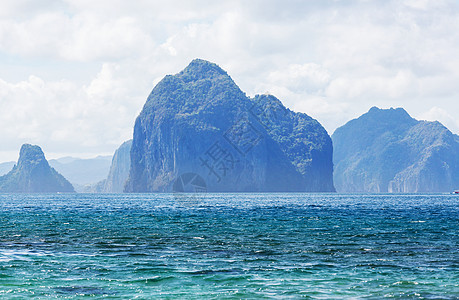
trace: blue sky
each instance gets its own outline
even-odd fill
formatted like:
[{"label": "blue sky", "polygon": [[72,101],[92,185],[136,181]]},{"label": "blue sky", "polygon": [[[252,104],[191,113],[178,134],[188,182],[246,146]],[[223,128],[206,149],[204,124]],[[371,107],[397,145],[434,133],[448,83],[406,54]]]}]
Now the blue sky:
[{"label": "blue sky", "polygon": [[292,110],[304,112],[319,120],[331,134],[337,127],[367,111],[371,107],[403,107],[417,119],[439,120],[454,132],[459,133],[459,5],[457,1],[428,0],[372,1],[194,1],[46,0],[2,0],[0,7],[0,161],[16,160],[21,143],[31,143],[41,145],[49,159],[69,155],[83,157],[110,154],[124,141],[131,137],[134,121],[154,85],[165,75],[179,72],[194,58],[202,58],[219,64],[249,96],[270,91]]}]

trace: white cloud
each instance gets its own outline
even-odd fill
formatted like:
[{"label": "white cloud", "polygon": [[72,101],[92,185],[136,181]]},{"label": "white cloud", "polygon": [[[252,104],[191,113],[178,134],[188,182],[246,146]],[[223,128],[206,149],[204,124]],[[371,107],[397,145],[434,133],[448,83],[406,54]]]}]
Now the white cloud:
[{"label": "white cloud", "polygon": [[0,109],[4,113],[0,114],[0,154],[16,152],[23,141],[45,145],[49,152],[65,154],[69,153],[94,154],[113,151],[117,144],[130,137],[134,120],[154,85],[166,74],[173,74],[184,68],[191,59],[198,57],[216,62],[230,74],[241,89],[251,95],[268,91],[282,100],[288,107],[307,113],[316,118],[332,133],[336,127],[376,105],[383,107],[403,106],[414,116],[440,120],[457,133],[459,128],[453,118],[459,111],[457,83],[459,79],[459,4],[455,1],[321,1],[278,0],[260,1],[219,1],[197,0],[193,1],[51,0],[5,0],[0,3]]},{"label": "white cloud", "polygon": [[459,119],[456,117],[454,117],[444,109],[440,108],[441,107],[434,106],[429,110],[419,115],[418,118],[422,120],[435,121],[439,121],[449,129],[454,132],[459,132]]},{"label": "white cloud", "polygon": [[136,20],[131,17],[123,17],[111,20],[100,20],[97,15],[86,13],[71,17],[64,14],[55,12],[56,13],[43,13],[21,22],[0,21],[0,49],[11,53],[35,57],[54,57],[68,60],[83,61],[102,59],[106,60],[124,58],[133,55],[143,55],[145,51],[153,50],[154,44],[148,33],[143,32]]},{"label": "white cloud", "polygon": [[302,65],[296,64],[290,65],[283,69],[275,70],[269,73],[268,80],[273,83],[277,83],[278,85],[286,87],[293,91],[300,93],[315,93],[321,90],[329,84],[331,77],[330,72],[326,69],[319,65],[314,63],[307,63]]},{"label": "white cloud", "polygon": [[347,78],[341,77],[333,80],[327,88],[326,95],[332,98],[357,99],[362,98],[374,98],[384,94],[384,97],[389,99],[394,98],[399,99],[403,97],[414,97],[418,96],[419,88],[417,87],[417,83],[412,73],[408,70],[401,70],[392,76],[383,77],[381,76],[371,76],[360,78]]},{"label": "white cloud", "polygon": [[[129,95],[123,84],[128,81],[116,77],[117,66],[104,64],[98,75],[86,86],[81,87],[67,81],[47,82],[35,76],[30,76],[27,80],[16,83],[0,82],[1,95],[0,100],[0,124],[2,139],[0,150],[4,152],[11,151],[12,147],[19,149],[20,145],[25,142],[38,144],[50,149],[55,152],[65,153],[74,152],[77,148],[84,155],[110,152],[118,146],[120,142],[129,139],[132,135],[132,123],[138,113],[143,98],[136,98]],[[136,104],[131,106],[132,101]]]}]

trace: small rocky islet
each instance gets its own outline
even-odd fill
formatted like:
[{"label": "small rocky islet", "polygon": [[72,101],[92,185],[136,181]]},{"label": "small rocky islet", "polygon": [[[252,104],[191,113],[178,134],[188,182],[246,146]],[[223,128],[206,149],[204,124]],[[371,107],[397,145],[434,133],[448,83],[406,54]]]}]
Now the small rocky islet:
[{"label": "small rocky islet", "polygon": [[68,181],[52,167],[51,168],[40,146],[25,144],[21,147],[19,159],[17,163],[10,172],[5,175],[0,177],[0,192],[5,193],[55,193],[60,192],[70,193],[75,192],[72,184]]}]

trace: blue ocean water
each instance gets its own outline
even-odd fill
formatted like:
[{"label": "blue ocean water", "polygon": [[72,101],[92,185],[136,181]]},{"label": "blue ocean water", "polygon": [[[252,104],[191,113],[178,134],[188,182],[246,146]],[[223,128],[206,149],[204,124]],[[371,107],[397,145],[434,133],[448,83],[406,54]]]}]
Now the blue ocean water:
[{"label": "blue ocean water", "polygon": [[78,298],[82,296],[138,299],[167,298],[199,299],[226,298],[336,299],[347,298],[377,299],[387,297],[414,299],[459,299],[459,196],[449,195],[350,195],[328,194],[204,194],[200,195],[148,194],[97,195],[93,194],[44,194],[38,195],[0,194],[0,298]]}]

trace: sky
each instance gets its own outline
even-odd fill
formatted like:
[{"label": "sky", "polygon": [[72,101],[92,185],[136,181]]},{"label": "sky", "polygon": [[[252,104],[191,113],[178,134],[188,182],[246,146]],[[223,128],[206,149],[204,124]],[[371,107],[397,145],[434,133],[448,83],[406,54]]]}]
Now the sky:
[{"label": "sky", "polygon": [[336,128],[376,106],[383,108],[404,107],[415,119],[438,120],[455,133],[459,132],[459,1],[427,0],[370,1],[284,0],[209,1],[93,0],[1,0],[0,5],[0,162],[16,160],[21,144],[26,143],[41,145],[48,159],[66,156],[85,157],[112,154],[122,142],[132,138],[134,122],[152,89],[165,75],[178,73],[195,57],[216,63],[225,70],[248,96],[269,92],[277,97],[290,109],[305,113],[315,118],[332,134]]}]

